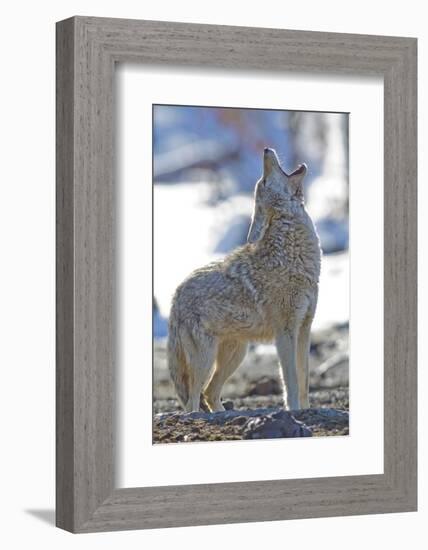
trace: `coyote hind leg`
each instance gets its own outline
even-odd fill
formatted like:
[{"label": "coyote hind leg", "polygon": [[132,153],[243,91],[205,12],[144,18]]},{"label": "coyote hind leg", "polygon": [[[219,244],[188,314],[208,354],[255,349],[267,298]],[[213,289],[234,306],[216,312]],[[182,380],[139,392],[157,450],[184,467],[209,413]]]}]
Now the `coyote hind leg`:
[{"label": "coyote hind leg", "polygon": [[217,344],[215,340],[207,335],[199,335],[198,341],[193,341],[193,346],[186,346],[187,361],[189,368],[188,391],[188,400],[185,407],[185,412],[196,412],[200,410],[200,400],[202,390],[206,383],[212,368],[215,358],[217,349]]},{"label": "coyote hind leg", "polygon": [[207,404],[211,411],[220,411],[224,410],[220,397],[223,386],[226,381],[240,365],[247,351],[247,344],[233,340],[225,340],[219,344],[214,371],[207,385],[204,390],[204,396]]}]

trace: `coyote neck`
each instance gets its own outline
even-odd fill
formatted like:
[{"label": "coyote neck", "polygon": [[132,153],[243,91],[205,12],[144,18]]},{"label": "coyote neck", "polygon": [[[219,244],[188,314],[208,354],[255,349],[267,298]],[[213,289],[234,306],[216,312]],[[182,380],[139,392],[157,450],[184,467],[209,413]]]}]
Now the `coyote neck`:
[{"label": "coyote neck", "polygon": [[304,216],[293,218],[283,215],[274,215],[271,219],[265,234],[259,243],[259,250],[260,256],[267,268],[283,268],[289,273],[303,276],[314,284],[318,283],[320,267],[320,254],[319,239],[309,215],[305,212]]}]

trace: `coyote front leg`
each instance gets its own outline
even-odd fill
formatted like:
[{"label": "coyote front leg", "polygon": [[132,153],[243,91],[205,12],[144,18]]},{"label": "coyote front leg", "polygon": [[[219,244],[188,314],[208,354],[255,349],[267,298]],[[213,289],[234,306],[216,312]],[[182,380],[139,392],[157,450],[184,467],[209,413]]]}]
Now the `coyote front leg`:
[{"label": "coyote front leg", "polygon": [[286,329],[277,334],[276,341],[276,345],[282,372],[282,375],[287,395],[287,408],[293,410],[299,409],[300,407],[299,389],[298,384],[296,359],[297,335],[295,329]]},{"label": "coyote front leg", "polygon": [[300,404],[302,408],[309,408],[309,363],[310,335],[312,318],[310,318],[305,320],[299,330],[297,344],[297,376],[298,380]]}]

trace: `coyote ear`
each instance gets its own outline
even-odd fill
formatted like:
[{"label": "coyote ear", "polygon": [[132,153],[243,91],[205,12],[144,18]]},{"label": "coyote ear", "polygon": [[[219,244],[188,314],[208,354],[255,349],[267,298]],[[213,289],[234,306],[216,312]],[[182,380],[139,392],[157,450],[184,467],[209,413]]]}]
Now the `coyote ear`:
[{"label": "coyote ear", "polygon": [[307,166],[303,163],[294,171],[288,175],[288,184],[292,194],[296,196],[302,200],[304,196],[303,189],[303,181],[305,176],[307,172]]}]

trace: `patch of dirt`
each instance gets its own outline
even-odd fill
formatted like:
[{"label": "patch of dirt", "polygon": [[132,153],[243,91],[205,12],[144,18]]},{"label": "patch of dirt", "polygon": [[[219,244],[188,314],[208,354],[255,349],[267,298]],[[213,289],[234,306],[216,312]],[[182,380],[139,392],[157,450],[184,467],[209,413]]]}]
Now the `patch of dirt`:
[{"label": "patch of dirt", "polygon": [[324,390],[311,393],[311,408],[297,411],[284,411],[282,398],[276,395],[264,396],[251,396],[234,400],[233,409],[218,413],[190,413],[176,412],[179,404],[174,400],[170,399],[163,402],[156,401],[153,425],[153,443],[162,443],[202,441],[224,441],[250,439],[267,439],[283,437],[332,436],[349,434],[349,404],[347,388]]}]

